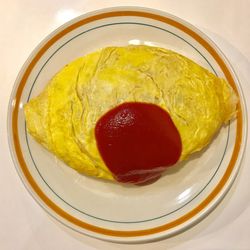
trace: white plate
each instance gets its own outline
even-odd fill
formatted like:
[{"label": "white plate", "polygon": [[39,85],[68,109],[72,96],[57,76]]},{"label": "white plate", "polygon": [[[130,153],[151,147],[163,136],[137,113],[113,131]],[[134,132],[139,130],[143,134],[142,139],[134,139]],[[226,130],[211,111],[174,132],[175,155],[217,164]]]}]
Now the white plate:
[{"label": "white plate", "polygon": [[[47,212],[64,224],[75,230],[85,234],[107,240],[122,242],[137,242],[154,240],[180,232],[198,221],[214,208],[229,189],[238,171],[246,142],[246,113],[243,95],[239,83],[226,59],[215,45],[202,33],[194,27],[180,19],[160,11],[142,8],[124,7],[101,10],[81,16],[64,25],[51,34],[36,48],[23,67],[16,81],[10,101],[8,126],[10,137],[10,146],[16,167],[23,182],[32,195]],[[217,136],[206,150],[194,156],[189,160],[169,170],[167,174],[158,181],[151,185],[140,187],[129,187],[90,178],[79,174],[66,166],[36,142],[27,134],[23,110],[23,104],[33,97],[40,93],[52,76],[65,65],[76,58],[103,47],[113,45],[127,45],[129,44],[144,44],[163,47],[174,50],[185,55],[216,74],[227,79],[237,92],[240,100],[239,109],[236,119],[227,126],[223,127]]]}]

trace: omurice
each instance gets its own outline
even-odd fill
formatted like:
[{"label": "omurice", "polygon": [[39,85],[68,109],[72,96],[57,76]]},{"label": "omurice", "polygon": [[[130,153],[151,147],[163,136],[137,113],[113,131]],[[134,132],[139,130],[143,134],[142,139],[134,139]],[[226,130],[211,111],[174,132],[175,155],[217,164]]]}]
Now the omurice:
[{"label": "omurice", "polygon": [[201,150],[209,143],[222,126],[236,115],[238,98],[231,86],[223,79],[216,76],[190,59],[173,51],[157,47],[138,45],[131,45],[122,47],[107,47],[86,55],[71,62],[57,73],[50,81],[40,95],[32,99],[26,104],[24,109],[28,131],[37,141],[69,166],[79,172],[87,175],[125,183],[143,184],[159,178],[166,169],[187,158],[193,153]]}]

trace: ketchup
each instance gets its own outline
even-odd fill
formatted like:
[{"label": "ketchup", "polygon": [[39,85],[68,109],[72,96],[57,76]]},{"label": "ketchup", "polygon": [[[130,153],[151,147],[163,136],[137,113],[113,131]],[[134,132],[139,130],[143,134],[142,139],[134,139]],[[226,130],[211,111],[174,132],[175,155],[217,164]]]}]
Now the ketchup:
[{"label": "ketchup", "polygon": [[154,104],[135,102],[124,103],[112,109],[102,116],[98,121],[95,128],[95,135],[98,149],[104,162],[111,172],[116,180],[120,182],[127,182],[137,184],[146,184],[151,183],[159,178],[164,170],[168,167],[175,164],[178,160],[180,156],[182,148],[181,139],[179,133],[167,111]]}]

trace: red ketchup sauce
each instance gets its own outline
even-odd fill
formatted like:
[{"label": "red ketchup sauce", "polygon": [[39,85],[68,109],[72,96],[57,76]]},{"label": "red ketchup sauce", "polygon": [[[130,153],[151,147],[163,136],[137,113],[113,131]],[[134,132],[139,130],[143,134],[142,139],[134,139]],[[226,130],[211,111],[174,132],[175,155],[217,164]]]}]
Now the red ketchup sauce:
[{"label": "red ketchup sauce", "polygon": [[115,179],[120,182],[139,184],[148,184],[158,179],[166,168],[176,163],[180,156],[182,148],[181,139],[179,133],[167,111],[156,105],[136,102],[122,104],[112,109],[102,116],[98,121],[95,128],[95,135],[99,152],[106,165],[112,173]]}]

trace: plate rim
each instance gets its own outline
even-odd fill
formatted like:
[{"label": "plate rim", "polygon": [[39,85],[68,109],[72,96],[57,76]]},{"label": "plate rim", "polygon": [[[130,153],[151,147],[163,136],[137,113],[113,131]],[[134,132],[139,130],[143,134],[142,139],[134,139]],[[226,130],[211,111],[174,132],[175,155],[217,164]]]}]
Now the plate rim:
[{"label": "plate rim", "polygon": [[[101,239],[119,242],[138,242],[148,240],[152,240],[173,235],[191,226],[211,211],[223,198],[232,185],[234,180],[237,175],[245,148],[247,135],[247,121],[246,104],[241,85],[231,65],[224,55],[214,43],[205,34],[195,27],[187,22],[171,14],[155,9],[140,7],[133,7],[117,7],[101,9],[87,13],[75,18],[59,27],[51,33],[46,36],[36,47],[32,52],[20,70],[13,87],[9,102],[7,124],[8,133],[12,136],[8,136],[9,146],[14,164],[19,175],[26,188],[32,196],[46,211],[60,222],[79,232]],[[219,60],[219,62],[214,58],[219,65],[223,65],[227,72],[223,72],[231,85],[236,91],[240,98],[239,111],[237,115],[237,132],[240,128],[240,135],[236,133],[236,141],[230,162],[227,168],[227,172],[230,164],[230,170],[223,184],[213,198],[202,208],[197,212],[195,209],[200,206],[203,202],[186,214],[195,213],[188,219],[184,216],[184,220],[177,225],[175,223],[169,227],[166,227],[169,223],[154,228],[130,231],[119,231],[103,228],[83,222],[76,218],[71,220],[73,216],[69,215],[46,196],[36,183],[29,172],[25,172],[22,164],[26,165],[24,160],[20,155],[21,149],[16,147],[15,141],[18,141],[18,106],[22,92],[17,100],[16,96],[22,82],[24,87],[29,75],[32,70],[31,64],[37,56],[41,54],[42,49],[47,45],[48,46],[44,53],[53,43],[49,45],[49,41],[55,42],[63,36],[57,36],[70,27],[74,27],[82,21],[91,20],[97,16],[115,17],[114,12],[119,16],[124,13],[127,16],[135,16],[139,13],[138,17],[153,17],[159,21],[166,23],[166,20],[179,25],[188,29],[195,37],[201,38],[210,49],[212,48],[213,52]],[[85,229],[85,231],[77,230],[74,226]],[[214,189],[205,199],[213,193]],[[69,225],[66,223],[72,223],[75,225]],[[185,225],[180,228],[177,227],[180,225]],[[40,60],[40,56],[35,63]],[[30,72],[27,72],[30,68]],[[232,157],[234,162],[232,163]]]}]

